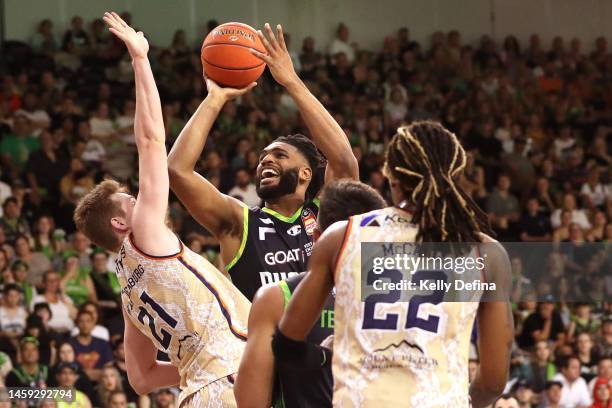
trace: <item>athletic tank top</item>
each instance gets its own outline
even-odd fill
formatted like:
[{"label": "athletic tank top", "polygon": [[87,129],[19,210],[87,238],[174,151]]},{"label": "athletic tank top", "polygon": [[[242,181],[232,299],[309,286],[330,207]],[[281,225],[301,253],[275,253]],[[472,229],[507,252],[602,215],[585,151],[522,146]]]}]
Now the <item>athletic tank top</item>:
[{"label": "athletic tank top", "polygon": [[85,279],[88,273],[80,270],[76,278],[67,281],[65,290],[66,294],[71,298],[73,302],[77,307],[81,305],[87,301],[89,296],[89,291],[87,286],[85,283]]},{"label": "athletic tank top", "polygon": [[[315,371],[287,371],[277,364],[276,371],[277,376],[274,408],[323,408],[332,406],[332,394],[333,382],[331,364],[326,365]],[[305,340],[314,344],[319,344],[334,332],[334,292],[328,298],[320,317]],[[292,295],[299,284],[306,275],[301,273],[278,283],[284,295],[284,307],[287,308]]]},{"label": "athletic tank top", "polygon": [[292,217],[287,217],[267,208],[254,207],[250,209],[244,206],[244,221],[242,242],[238,252],[235,257],[226,267],[234,284],[249,300],[253,298],[257,290],[264,285],[278,282],[291,276],[307,270],[307,262],[312,252],[313,234],[316,223],[319,201],[315,199],[306,203],[294,213]]},{"label": "athletic tank top", "polygon": [[[336,291],[333,363],[334,389],[333,399],[334,407],[456,407],[469,407],[468,357],[470,337],[481,293],[474,294],[468,302],[441,302],[444,293],[435,289],[425,296],[406,297],[397,302],[393,292],[366,294],[365,300],[361,299],[362,281],[381,278],[393,282],[405,278],[396,271],[386,269],[375,277],[372,269],[363,278],[361,269],[362,259],[362,242],[375,242],[381,250],[384,242],[411,243],[415,241],[417,227],[411,223],[409,213],[392,207],[356,216],[350,218],[335,272]],[[418,269],[410,280],[417,283],[425,278],[434,280],[445,271]]]},{"label": "athletic tank top", "polygon": [[206,260],[180,243],[180,252],[164,257],[147,255],[136,247],[130,237],[126,237],[116,259],[116,271],[121,287],[122,304],[126,309],[130,319],[141,332],[151,339],[157,348],[167,354],[172,364],[178,368],[181,377],[180,384],[181,392],[177,406],[188,396],[218,379],[225,377],[238,371],[239,362],[246,343],[246,329],[250,303],[232,284],[225,276]]}]

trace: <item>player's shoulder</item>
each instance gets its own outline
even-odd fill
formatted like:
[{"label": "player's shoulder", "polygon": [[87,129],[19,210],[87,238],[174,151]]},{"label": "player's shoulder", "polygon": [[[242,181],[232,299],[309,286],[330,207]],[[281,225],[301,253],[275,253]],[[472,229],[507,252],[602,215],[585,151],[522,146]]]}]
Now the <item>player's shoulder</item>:
[{"label": "player's shoulder", "polygon": [[284,310],[284,296],[283,291],[279,283],[273,283],[262,286],[258,289],[253,299],[249,316],[249,322],[253,321],[272,320],[276,322],[280,319]]}]

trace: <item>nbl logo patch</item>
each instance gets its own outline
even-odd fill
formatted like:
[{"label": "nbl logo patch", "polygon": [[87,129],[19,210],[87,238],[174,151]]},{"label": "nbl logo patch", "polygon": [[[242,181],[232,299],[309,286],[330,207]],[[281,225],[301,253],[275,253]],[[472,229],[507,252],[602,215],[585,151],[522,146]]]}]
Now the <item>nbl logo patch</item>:
[{"label": "nbl logo patch", "polygon": [[315,229],[317,225],[316,218],[313,212],[309,209],[305,209],[302,213],[302,216],[301,216],[304,227],[306,232],[309,236],[313,235]]}]

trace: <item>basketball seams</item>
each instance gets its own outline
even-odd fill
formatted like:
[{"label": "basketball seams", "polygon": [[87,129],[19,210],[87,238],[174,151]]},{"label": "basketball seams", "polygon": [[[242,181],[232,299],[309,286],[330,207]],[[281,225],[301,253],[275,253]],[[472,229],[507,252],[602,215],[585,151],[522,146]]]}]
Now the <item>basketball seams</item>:
[{"label": "basketball seams", "polygon": [[233,71],[247,71],[258,68],[259,68],[266,63],[264,62],[263,62],[255,66],[247,67],[231,68],[222,66],[212,63],[206,59],[202,58],[202,61],[218,69],[221,69]]},{"label": "basketball seams", "polygon": [[266,53],[265,49],[262,50],[246,45],[233,42],[210,42],[212,43],[208,43],[204,44],[201,50],[202,52],[207,48],[211,46],[220,45],[227,45],[241,47],[251,49],[253,49],[261,53]]}]

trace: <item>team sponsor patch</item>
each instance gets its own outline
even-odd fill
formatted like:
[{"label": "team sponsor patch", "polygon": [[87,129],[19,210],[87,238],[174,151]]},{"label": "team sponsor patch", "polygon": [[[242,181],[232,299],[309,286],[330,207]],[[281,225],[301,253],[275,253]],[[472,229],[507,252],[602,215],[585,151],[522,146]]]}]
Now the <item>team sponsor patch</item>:
[{"label": "team sponsor patch", "polygon": [[301,232],[301,226],[299,225],[295,225],[293,226],[287,230],[287,234],[291,236],[296,236],[300,234]]},{"label": "team sponsor patch", "polygon": [[313,235],[315,229],[317,225],[316,218],[313,212],[309,209],[306,209],[302,212],[302,216],[301,216],[304,227],[306,232],[309,236]]}]

